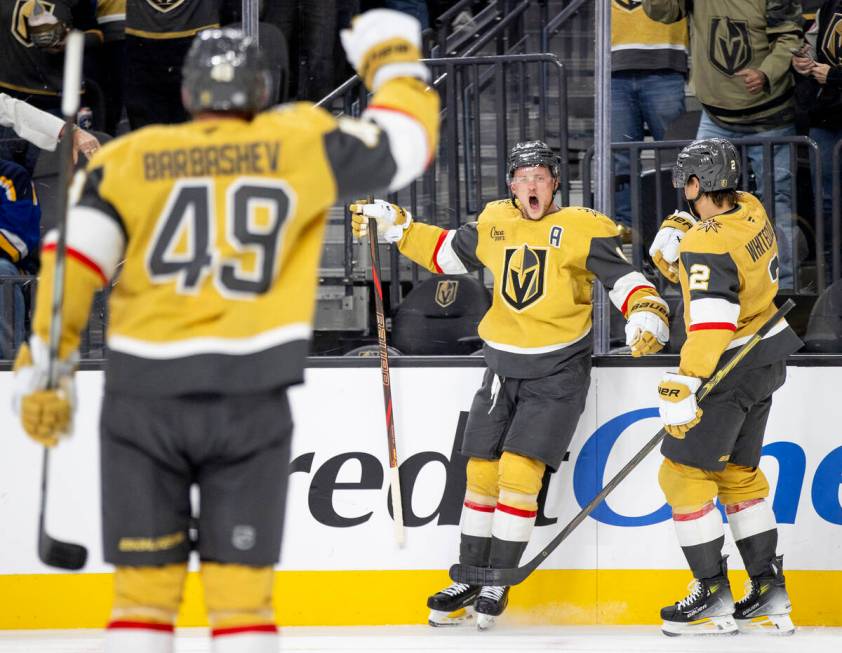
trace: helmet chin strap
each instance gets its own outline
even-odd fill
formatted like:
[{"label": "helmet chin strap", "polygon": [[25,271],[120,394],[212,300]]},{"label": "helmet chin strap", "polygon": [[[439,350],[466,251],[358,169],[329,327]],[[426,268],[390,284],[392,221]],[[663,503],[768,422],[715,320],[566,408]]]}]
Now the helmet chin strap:
[{"label": "helmet chin strap", "polygon": [[695,204],[701,193],[701,189],[694,198],[687,198],[685,194],[686,201],[691,215],[698,220],[702,219],[701,218],[696,209]]}]

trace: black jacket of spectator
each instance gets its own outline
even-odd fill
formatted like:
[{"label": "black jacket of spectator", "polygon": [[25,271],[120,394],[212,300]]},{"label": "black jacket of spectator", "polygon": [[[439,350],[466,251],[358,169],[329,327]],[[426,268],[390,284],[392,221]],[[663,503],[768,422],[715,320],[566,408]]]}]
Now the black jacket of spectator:
[{"label": "black jacket of spectator", "polygon": [[816,62],[830,66],[825,84],[821,84],[811,76],[796,75],[797,85],[797,100],[800,108],[808,113],[810,126],[831,129],[842,129],[842,42],[837,35],[842,28],[842,0],[826,0],[820,9],[816,42]]}]

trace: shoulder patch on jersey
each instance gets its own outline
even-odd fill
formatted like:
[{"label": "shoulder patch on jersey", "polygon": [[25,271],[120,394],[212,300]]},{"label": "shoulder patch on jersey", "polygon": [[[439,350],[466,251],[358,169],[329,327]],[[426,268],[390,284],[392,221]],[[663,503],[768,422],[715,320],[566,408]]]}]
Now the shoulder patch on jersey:
[{"label": "shoulder patch on jersey", "polygon": [[705,220],[698,222],[698,229],[701,231],[708,232],[712,231],[718,233],[722,226],[720,222],[712,218]]}]

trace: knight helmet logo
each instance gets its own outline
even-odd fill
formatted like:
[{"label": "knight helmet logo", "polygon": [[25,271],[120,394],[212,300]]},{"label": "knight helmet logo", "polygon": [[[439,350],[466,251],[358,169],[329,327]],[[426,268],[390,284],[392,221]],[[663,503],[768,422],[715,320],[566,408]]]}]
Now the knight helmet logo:
[{"label": "knight helmet logo", "polygon": [[749,33],[748,22],[733,20],[728,17],[712,17],[711,21],[709,47],[709,58],[713,65],[724,74],[730,76],[749,65],[753,57]]},{"label": "knight helmet logo", "polygon": [[642,0],[614,0],[614,3],[620,8],[626,11],[632,11],[638,8],[642,5]]},{"label": "knight helmet logo", "polygon": [[147,3],[153,7],[157,11],[163,13],[167,13],[184,3],[184,0],[147,0]]},{"label": "knight helmet logo", "polygon": [[453,304],[456,299],[458,291],[459,280],[442,280],[437,283],[435,295],[435,303],[442,308],[445,308]]},{"label": "knight helmet logo", "polygon": [[825,37],[821,46],[823,53],[829,62],[833,62],[833,66],[839,66],[842,61],[842,15],[835,13],[832,17],[826,31]]},{"label": "knight helmet logo", "polygon": [[45,11],[51,14],[55,14],[55,3],[44,0],[39,0],[37,8],[35,0],[17,0],[13,8],[12,17],[10,28],[15,39],[25,47],[34,47],[29,35],[27,19],[38,11]]},{"label": "knight helmet logo", "polygon": [[516,311],[521,311],[539,301],[545,295],[545,278],[547,254],[547,248],[533,248],[525,244],[517,248],[507,248],[505,252],[501,288],[501,293],[506,302],[512,306]]}]

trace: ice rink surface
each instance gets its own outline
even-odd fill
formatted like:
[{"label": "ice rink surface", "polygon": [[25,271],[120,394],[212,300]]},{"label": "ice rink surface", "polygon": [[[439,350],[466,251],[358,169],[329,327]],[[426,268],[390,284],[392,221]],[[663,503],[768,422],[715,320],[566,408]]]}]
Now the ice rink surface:
[{"label": "ice rink surface", "polygon": [[[469,625],[435,629],[423,626],[345,627],[316,628],[310,627],[282,628],[279,651],[321,653],[349,651],[398,652],[410,651],[444,653],[463,653],[477,651],[496,653],[515,653],[550,650],[568,653],[647,653],[651,652],[690,653],[839,653],[842,649],[842,628],[801,628],[792,637],[756,636],[743,635],[667,638],[655,627],[508,627],[501,623],[495,630],[481,633]],[[66,630],[62,631],[0,631],[0,653],[19,652],[56,653],[99,653],[102,649],[102,632],[89,630]],[[208,653],[210,649],[206,629],[180,629],[177,636],[176,653]]]}]

